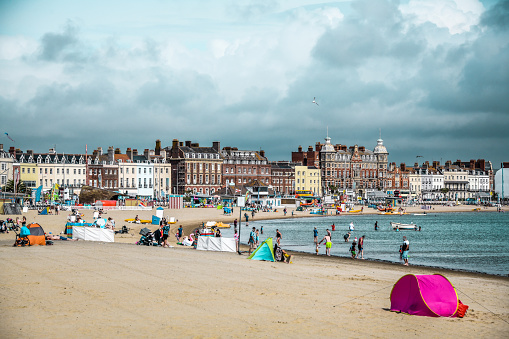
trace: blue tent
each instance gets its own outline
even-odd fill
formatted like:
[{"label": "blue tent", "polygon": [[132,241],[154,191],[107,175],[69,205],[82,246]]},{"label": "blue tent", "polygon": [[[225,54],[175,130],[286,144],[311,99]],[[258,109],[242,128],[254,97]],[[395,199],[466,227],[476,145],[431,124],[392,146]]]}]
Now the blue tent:
[{"label": "blue tent", "polygon": [[257,260],[262,260],[275,262],[275,260],[273,248],[273,243],[272,238],[267,238],[266,240],[262,242],[248,258],[248,259]]}]

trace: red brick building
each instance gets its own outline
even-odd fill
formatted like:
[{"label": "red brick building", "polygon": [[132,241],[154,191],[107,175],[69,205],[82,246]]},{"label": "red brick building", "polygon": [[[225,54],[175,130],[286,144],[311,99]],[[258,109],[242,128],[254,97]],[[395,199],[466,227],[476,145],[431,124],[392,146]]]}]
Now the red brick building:
[{"label": "red brick building", "polygon": [[221,151],[220,155],[223,162],[223,177],[222,182],[223,186],[227,186],[231,183],[240,186],[256,180],[268,186],[271,180],[271,166],[268,161],[263,150],[259,152],[258,151],[240,150],[235,147],[224,147]]}]

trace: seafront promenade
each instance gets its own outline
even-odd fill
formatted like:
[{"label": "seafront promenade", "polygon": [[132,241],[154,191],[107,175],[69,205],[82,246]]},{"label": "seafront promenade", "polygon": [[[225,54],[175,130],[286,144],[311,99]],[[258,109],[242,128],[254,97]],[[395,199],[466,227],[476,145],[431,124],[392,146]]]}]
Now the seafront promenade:
[{"label": "seafront promenade", "polygon": [[[138,231],[141,225],[125,224],[133,227],[131,234],[116,237],[116,243],[77,242],[55,241],[55,245],[45,247],[13,248],[14,233],[0,234],[0,284],[2,321],[0,329],[5,337],[104,337],[120,336],[185,337],[252,337],[277,336],[305,338],[328,337],[387,337],[397,335],[405,336],[486,337],[503,338],[509,336],[509,278],[429,268],[319,256],[298,253],[291,265],[246,260],[247,256],[230,253],[202,252],[174,245],[174,237],[170,237],[173,247],[168,249],[131,245],[139,238]],[[460,300],[471,307],[464,319],[430,318],[405,315],[389,312],[391,287],[402,275],[443,273],[456,286]],[[223,216],[221,211],[213,209],[164,210],[165,215],[177,217],[186,234],[206,220],[230,222],[239,216],[238,208],[232,216]],[[47,232],[58,233],[63,230],[67,214],[62,212],[58,215],[40,216],[31,211],[27,216],[28,222],[39,222]],[[123,220],[139,214],[140,219],[149,219],[152,211],[108,211],[104,217],[114,217],[118,228],[124,224]],[[434,212],[450,212],[471,211],[467,206],[447,207],[437,206]],[[284,218],[283,211],[256,214],[255,219]],[[92,211],[83,211],[85,220],[92,219]],[[297,211],[295,218],[314,215]]]}]

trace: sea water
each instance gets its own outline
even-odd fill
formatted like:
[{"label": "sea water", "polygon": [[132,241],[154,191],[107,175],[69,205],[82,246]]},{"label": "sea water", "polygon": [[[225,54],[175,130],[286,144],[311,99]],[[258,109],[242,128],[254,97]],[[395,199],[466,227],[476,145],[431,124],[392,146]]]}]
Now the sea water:
[{"label": "sea water", "polygon": [[[259,229],[263,226],[264,235],[260,234],[260,243],[268,237],[275,237],[277,228],[282,234],[281,246],[285,249],[310,253],[315,253],[313,238],[313,228],[317,227],[320,241],[334,222],[337,231],[332,232],[332,243],[331,256],[350,257],[349,248],[353,239],[365,235],[364,248],[365,259],[400,262],[399,249],[405,235],[410,243],[409,260],[410,264],[504,275],[509,275],[509,213],[485,212],[469,212],[465,213],[429,213],[425,215],[377,215],[368,214],[302,218],[296,218],[256,221],[250,219],[248,228],[243,221],[241,229],[241,243],[246,244],[252,227]],[[413,223],[421,227],[421,231],[407,230],[393,231],[390,221],[404,223]],[[350,242],[345,242],[343,236],[348,232],[350,222],[354,223],[355,230],[351,233]],[[233,237],[233,228],[223,230],[223,236]],[[323,242],[319,249],[321,255],[325,253],[325,246]],[[374,227],[375,221],[378,221],[379,230],[375,231]]]}]

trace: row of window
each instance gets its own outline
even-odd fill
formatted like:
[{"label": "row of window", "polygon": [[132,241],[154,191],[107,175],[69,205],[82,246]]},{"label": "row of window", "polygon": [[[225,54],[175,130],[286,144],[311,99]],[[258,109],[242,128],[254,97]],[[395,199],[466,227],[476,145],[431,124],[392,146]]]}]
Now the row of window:
[{"label": "row of window", "polygon": [[[198,168],[200,172],[201,170],[202,172],[205,167],[205,171],[209,171],[209,167],[210,169],[210,171],[215,171],[214,170],[216,167],[213,163],[198,163],[194,162],[193,164],[192,162],[192,168],[195,172]],[[191,163],[188,162],[186,166],[187,166],[187,171],[190,171],[191,167]],[[217,166],[217,172],[220,172],[221,170],[221,166],[218,162]]]},{"label": "row of window", "polygon": [[[237,173],[240,174],[257,174],[257,171],[256,167],[252,167],[254,168],[237,168]],[[270,174],[270,172],[269,168],[260,168],[260,174]],[[225,173],[230,173],[234,174],[235,172],[235,168],[233,167],[230,168],[228,167],[225,168]]]},{"label": "row of window", "polygon": [[[207,174],[204,176],[203,174],[197,175],[198,174],[193,174],[193,184],[209,184],[209,175]],[[210,184],[215,184],[216,182],[215,180],[216,176],[214,175],[210,175]],[[187,173],[187,184],[191,184],[191,175]],[[221,176],[217,174],[217,183],[220,184]],[[204,179],[205,177],[205,181],[204,183]],[[196,180],[198,179],[199,181]]]}]

